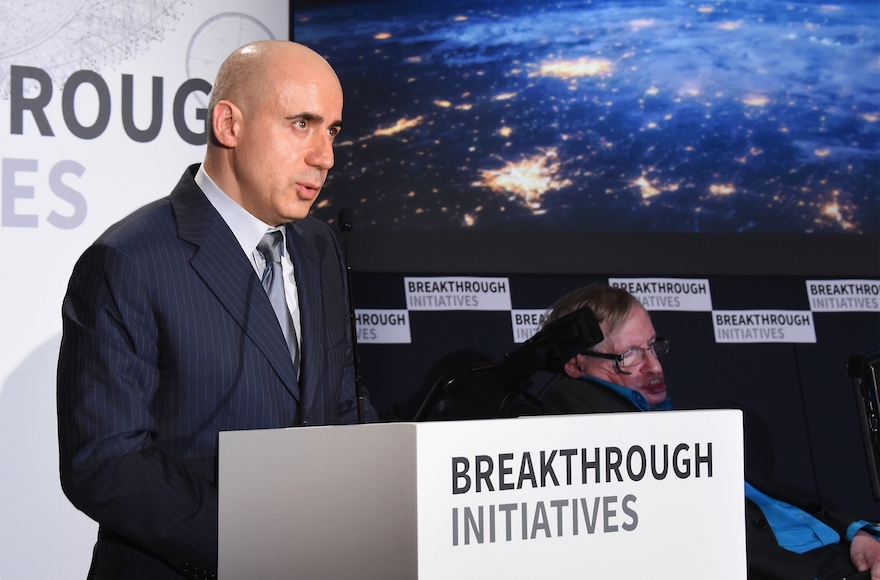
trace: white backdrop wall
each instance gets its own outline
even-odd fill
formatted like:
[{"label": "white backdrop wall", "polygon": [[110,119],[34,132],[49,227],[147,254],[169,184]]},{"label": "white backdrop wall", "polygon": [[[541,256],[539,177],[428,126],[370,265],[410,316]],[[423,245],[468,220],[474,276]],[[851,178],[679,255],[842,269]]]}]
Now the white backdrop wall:
[{"label": "white backdrop wall", "polygon": [[[78,256],[104,229],[139,206],[170,193],[186,166],[203,158],[205,93],[222,59],[236,47],[255,39],[288,38],[288,0],[215,0],[209,3],[183,0],[35,0],[1,0],[0,5],[0,353],[0,580],[82,579],[86,576],[97,525],[70,505],[59,484],[55,405],[55,372],[61,335],[60,307],[69,275]],[[126,100],[124,85],[132,87]]]}]

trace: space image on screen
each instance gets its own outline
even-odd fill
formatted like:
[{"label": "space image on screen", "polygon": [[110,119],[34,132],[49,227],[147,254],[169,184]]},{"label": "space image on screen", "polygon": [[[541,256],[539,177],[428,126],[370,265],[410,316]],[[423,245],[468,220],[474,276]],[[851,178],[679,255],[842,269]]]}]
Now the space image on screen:
[{"label": "space image on screen", "polygon": [[471,256],[490,246],[515,249],[516,257],[496,257],[526,269],[555,269],[543,250],[573,244],[587,255],[603,252],[606,258],[589,264],[637,267],[636,253],[658,248],[651,263],[660,269],[681,269],[683,250],[700,247],[716,272],[726,272],[717,261],[798,261],[815,248],[811,263],[873,260],[860,252],[875,245],[880,230],[880,12],[872,0],[837,3],[733,1],[706,2],[473,0],[456,2],[327,2],[302,0],[292,3],[293,37],[322,53],[336,69],[345,91],[344,126],[335,146],[336,163],[313,213],[332,222],[341,208],[352,208],[363,243],[407,243],[442,264],[442,248]]}]

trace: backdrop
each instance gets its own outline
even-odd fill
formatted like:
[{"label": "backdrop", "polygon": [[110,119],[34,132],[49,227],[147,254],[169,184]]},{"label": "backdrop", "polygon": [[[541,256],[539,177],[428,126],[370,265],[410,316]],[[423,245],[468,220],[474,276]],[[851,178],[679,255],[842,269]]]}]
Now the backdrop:
[{"label": "backdrop", "polygon": [[128,2],[121,0],[46,0],[0,5],[0,259],[0,485],[0,580],[80,579],[86,576],[97,526],[70,505],[60,490],[54,400],[56,362],[61,330],[60,306],[75,259],[105,228],[139,206],[168,194],[187,165],[201,160],[204,154],[204,106],[217,67],[229,52],[248,41],[269,38],[288,38],[288,3],[284,0],[220,0],[208,3],[174,0]]},{"label": "backdrop", "polygon": [[[596,280],[622,286],[634,293],[650,312],[657,333],[671,341],[670,353],[662,360],[672,404],[678,409],[738,408],[744,411],[747,471],[752,477],[793,489],[792,493],[821,500],[865,519],[880,520],[880,506],[872,493],[852,381],[847,372],[849,355],[880,346],[880,279],[808,279],[797,277],[619,278],[596,275],[515,275],[502,277],[418,276],[362,273],[353,278],[363,381],[383,419],[411,419],[427,400],[430,389],[443,377],[458,376],[462,381],[435,394],[424,417],[454,419],[497,416],[510,388],[499,388],[491,372],[471,370],[522,354],[523,342],[535,332],[546,308],[565,293]],[[532,383],[528,392],[539,399],[551,374],[541,371],[519,377]]]}]

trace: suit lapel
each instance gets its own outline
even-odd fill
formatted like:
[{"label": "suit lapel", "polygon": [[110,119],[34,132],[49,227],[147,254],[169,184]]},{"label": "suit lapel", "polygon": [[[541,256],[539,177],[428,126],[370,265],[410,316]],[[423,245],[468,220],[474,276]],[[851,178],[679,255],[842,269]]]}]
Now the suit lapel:
[{"label": "suit lapel", "polygon": [[320,289],[320,268],[315,250],[299,232],[295,223],[287,226],[287,237],[288,251],[293,261],[301,314],[301,365],[299,382],[301,391],[301,419],[305,419],[313,403],[318,386],[316,383],[319,372],[323,345],[319,339],[324,335],[321,327],[322,297]]},{"label": "suit lapel", "polygon": [[171,200],[177,221],[179,237],[199,247],[191,261],[191,265],[230,315],[266,357],[278,376],[296,400],[300,401],[300,392],[289,351],[269,301],[251,265],[231,231],[204,195],[195,184],[193,178],[197,165],[189,169],[171,195]]}]

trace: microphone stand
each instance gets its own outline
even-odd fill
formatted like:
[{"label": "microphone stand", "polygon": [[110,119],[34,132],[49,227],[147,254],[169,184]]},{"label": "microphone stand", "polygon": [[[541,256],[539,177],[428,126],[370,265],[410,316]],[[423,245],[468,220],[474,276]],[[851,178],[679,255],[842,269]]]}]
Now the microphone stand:
[{"label": "microphone stand", "polygon": [[361,425],[365,423],[364,398],[363,389],[359,367],[359,358],[357,350],[357,334],[355,313],[352,296],[351,269],[348,257],[348,232],[352,230],[353,212],[349,209],[343,209],[339,212],[338,221],[339,230],[343,233],[343,248],[346,272],[347,284],[347,290],[349,305],[350,327],[353,352],[355,383],[358,421]]}]

